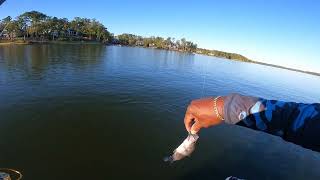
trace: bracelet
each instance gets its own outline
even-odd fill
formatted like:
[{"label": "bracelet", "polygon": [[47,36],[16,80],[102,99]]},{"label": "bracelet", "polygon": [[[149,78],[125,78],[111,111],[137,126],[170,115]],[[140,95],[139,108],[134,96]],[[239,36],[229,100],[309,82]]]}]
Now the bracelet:
[{"label": "bracelet", "polygon": [[216,115],[220,120],[224,120],[224,118],[219,114],[217,106],[217,100],[222,96],[218,96],[214,98],[214,103],[213,101],[214,105],[214,111]]}]

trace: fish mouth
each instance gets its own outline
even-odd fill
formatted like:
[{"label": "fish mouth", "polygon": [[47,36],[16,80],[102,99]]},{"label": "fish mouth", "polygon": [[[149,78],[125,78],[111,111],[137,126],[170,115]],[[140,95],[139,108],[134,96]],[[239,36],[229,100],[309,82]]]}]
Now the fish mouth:
[{"label": "fish mouth", "polygon": [[188,141],[190,138],[194,138],[192,139],[196,141],[196,140],[200,137],[196,134],[189,133],[188,136]]},{"label": "fish mouth", "polygon": [[175,162],[174,161],[174,160],[173,156],[166,156],[168,157],[164,157],[163,160],[163,161],[171,163]]}]

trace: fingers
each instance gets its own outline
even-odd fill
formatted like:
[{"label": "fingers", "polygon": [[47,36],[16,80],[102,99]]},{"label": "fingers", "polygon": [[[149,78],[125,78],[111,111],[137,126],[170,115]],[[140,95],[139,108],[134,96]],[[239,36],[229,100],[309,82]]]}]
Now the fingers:
[{"label": "fingers", "polygon": [[194,116],[190,113],[187,112],[185,115],[184,121],[185,127],[188,132],[190,132],[192,126],[194,122]]},{"label": "fingers", "polygon": [[191,134],[195,134],[198,133],[201,128],[201,123],[200,125],[199,121],[194,121],[196,122],[192,125],[191,130]]}]

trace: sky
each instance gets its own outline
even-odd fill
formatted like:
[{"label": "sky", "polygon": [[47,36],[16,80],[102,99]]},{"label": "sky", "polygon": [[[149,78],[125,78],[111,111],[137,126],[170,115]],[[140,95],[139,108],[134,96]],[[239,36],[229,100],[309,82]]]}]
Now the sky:
[{"label": "sky", "polygon": [[131,33],[144,36],[156,36],[180,38],[184,37],[198,44],[198,47],[237,53],[241,54],[253,60],[309,71],[320,72],[320,25],[319,21],[320,17],[320,1],[316,0],[134,0],[82,0],[74,1],[56,0],[52,1],[36,0],[8,0],[0,6],[0,20],[8,15],[15,17],[24,12],[34,10],[42,12],[50,16],[65,17],[71,20],[75,17],[95,18],[104,24],[108,30],[116,35],[123,33]]}]

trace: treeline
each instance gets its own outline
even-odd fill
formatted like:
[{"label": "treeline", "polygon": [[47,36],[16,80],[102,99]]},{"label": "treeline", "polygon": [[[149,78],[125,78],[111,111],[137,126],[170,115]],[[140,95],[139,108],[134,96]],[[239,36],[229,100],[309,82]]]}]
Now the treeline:
[{"label": "treeline", "polygon": [[153,37],[144,37],[131,34],[122,34],[117,36],[116,36],[113,41],[114,44],[118,44],[130,46],[139,46],[156,48],[163,49],[172,50],[176,50],[188,52],[195,52],[197,49],[197,44],[194,43],[183,38],[179,40],[175,40],[175,38],[168,37],[168,38],[157,37],[151,36]]},{"label": "treeline", "polygon": [[200,54],[204,54],[205,55],[219,57],[227,59],[231,59],[247,62],[253,62],[253,61],[244,56],[240,55],[241,54],[231,53],[215,50],[210,50],[206,49],[198,48],[196,52],[196,53]]},{"label": "treeline", "polygon": [[203,54],[205,55],[218,57],[227,59],[231,59],[248,62],[252,62],[252,61],[245,57],[239,54],[234,53],[230,53],[216,50],[211,50],[199,48],[197,48],[197,44],[194,43],[183,38],[179,40],[175,40],[175,38],[168,37],[168,38],[157,37],[151,36],[153,37],[144,37],[131,34],[123,34],[113,37],[113,44],[118,44],[128,46],[139,46],[155,48],[162,49],[170,50],[174,50],[186,52],[191,52],[199,54]]},{"label": "treeline", "polygon": [[65,18],[60,18],[48,16],[40,12],[36,11],[32,11],[30,12],[26,12],[13,19],[9,16],[1,20],[0,25],[0,36],[11,39],[24,38],[24,39],[29,38],[39,40],[92,40],[104,42],[108,42],[112,40],[112,35],[108,32],[106,27],[101,23],[94,19],[90,19],[77,17],[70,21]]},{"label": "treeline", "polygon": [[96,41],[109,44],[115,44],[129,46],[137,46],[162,49],[196,53],[205,55],[237,60],[241,61],[252,62],[249,59],[241,55],[233,53],[229,53],[215,50],[210,50],[198,48],[196,44],[183,38],[181,39],[157,37],[152,36],[150,37],[144,37],[131,34],[123,34],[116,36],[109,32],[105,26],[97,20],[77,17],[70,21],[65,18],[52,17],[37,11],[31,11],[29,12],[25,12],[14,19],[9,16],[0,21],[0,38],[4,39],[15,40],[19,39],[31,41],[48,41],[52,40],[65,41]]}]

